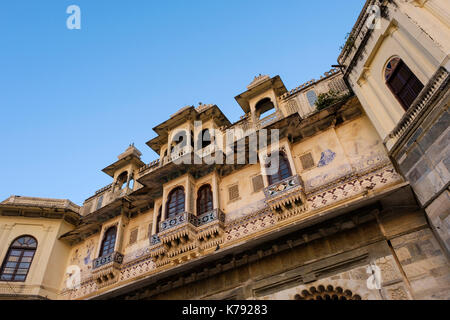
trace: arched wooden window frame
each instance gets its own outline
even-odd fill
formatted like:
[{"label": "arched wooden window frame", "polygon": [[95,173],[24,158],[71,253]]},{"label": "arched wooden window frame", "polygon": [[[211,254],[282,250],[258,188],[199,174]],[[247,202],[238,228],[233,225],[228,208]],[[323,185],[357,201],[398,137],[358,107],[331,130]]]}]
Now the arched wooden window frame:
[{"label": "arched wooden window frame", "polygon": [[[279,153],[279,161],[278,170],[275,174],[271,175],[268,175],[268,185],[272,185],[279,182],[292,176],[292,171],[290,166],[290,162],[285,152],[281,151]],[[266,163],[266,167],[270,166]]]},{"label": "arched wooden window frame", "polygon": [[114,252],[117,239],[117,226],[111,226],[104,232],[103,239],[101,244],[99,257],[102,257],[111,253]]},{"label": "arched wooden window frame", "polygon": [[[38,243],[35,237],[28,235],[22,235],[14,240],[9,247],[0,269],[0,281],[17,282],[25,282],[37,249]],[[13,272],[6,272],[11,271]]]},{"label": "arched wooden window frame", "polygon": [[166,218],[170,218],[174,217],[178,214],[185,211],[185,206],[186,200],[184,188],[180,186],[171,190],[171,191],[168,196],[166,204]]},{"label": "arched wooden window frame", "polygon": [[198,189],[197,196],[197,214],[198,216],[213,210],[213,196],[212,189],[210,184],[205,184]]},{"label": "arched wooden window frame", "polygon": [[402,59],[398,57],[392,57],[387,63],[384,70],[384,76],[387,86],[398,101],[406,112],[425,86],[422,83]]}]

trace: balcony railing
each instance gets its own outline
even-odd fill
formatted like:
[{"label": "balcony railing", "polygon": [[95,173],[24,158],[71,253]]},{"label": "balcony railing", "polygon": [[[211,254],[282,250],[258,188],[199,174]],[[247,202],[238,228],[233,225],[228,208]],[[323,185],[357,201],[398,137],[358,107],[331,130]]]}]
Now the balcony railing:
[{"label": "balcony railing", "polygon": [[139,173],[141,173],[148,170],[152,171],[153,170],[159,167],[160,167],[160,159],[157,159],[144,166],[139,169]]},{"label": "balcony railing", "polygon": [[201,215],[196,218],[196,226],[199,227],[206,225],[217,220],[223,223],[225,222],[225,215],[221,210],[217,209],[214,209],[210,211]]},{"label": "balcony railing", "polygon": [[277,183],[273,184],[268,187],[264,189],[264,193],[267,199],[269,199],[280,195],[294,188],[303,186],[302,185],[300,179],[298,175],[296,175],[285,179]]},{"label": "balcony railing", "polygon": [[161,222],[160,223],[160,229],[159,227],[160,232],[163,232],[176,227],[185,223],[190,223],[194,226],[196,226],[196,217],[190,213],[186,212],[183,212],[173,217],[167,219]]},{"label": "balcony railing", "polygon": [[[225,223],[225,215],[220,209],[214,209],[197,217],[191,213],[185,212],[179,214],[174,217],[167,219],[164,221],[160,222],[160,233],[176,227],[185,223],[189,223],[195,227],[199,227],[208,224],[217,220]],[[154,243],[158,243],[155,237]],[[159,239],[157,235],[155,236]]]},{"label": "balcony railing", "polygon": [[112,187],[112,183],[96,191],[95,194],[96,195],[105,191],[111,188]]},{"label": "balcony railing", "polygon": [[267,116],[260,120],[257,124],[257,129],[260,129],[265,127],[277,121],[281,118],[278,113],[279,112],[275,112]]},{"label": "balcony railing", "polygon": [[152,245],[156,245],[160,243],[161,243],[161,241],[158,235],[156,234],[155,234],[151,236],[150,240],[150,244]]},{"label": "balcony railing", "polygon": [[98,258],[93,261],[93,268],[94,270],[112,263],[122,264],[124,256],[121,253],[117,252],[113,252],[111,253],[106,255]]}]

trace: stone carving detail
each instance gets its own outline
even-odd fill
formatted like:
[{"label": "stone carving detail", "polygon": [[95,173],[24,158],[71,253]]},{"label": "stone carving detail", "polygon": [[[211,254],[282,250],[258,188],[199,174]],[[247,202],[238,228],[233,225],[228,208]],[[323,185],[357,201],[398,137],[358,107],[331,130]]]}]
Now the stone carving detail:
[{"label": "stone carving detail", "polygon": [[98,258],[93,261],[93,266],[92,277],[96,280],[98,288],[101,288],[112,284],[118,281],[118,276],[120,272],[120,268],[124,257],[121,253],[117,252],[113,252],[109,254]]},{"label": "stone carving detail", "polygon": [[351,290],[345,290],[339,286],[335,288],[331,285],[329,285],[325,288],[326,287],[320,284],[317,288],[313,286],[307,290],[302,291],[301,295],[297,294],[294,298],[296,300],[361,300],[361,298],[358,294],[354,294]]},{"label": "stone carving detail", "polygon": [[188,212],[184,212],[170,219],[160,222],[160,228],[161,232],[157,235],[152,236],[150,240],[152,247],[150,255],[157,266],[161,266],[170,263],[177,264],[182,261],[186,261],[196,257],[203,251],[214,247],[222,243],[223,239],[225,216],[220,210],[215,209],[197,217]]},{"label": "stone carving detail", "polygon": [[406,291],[401,287],[397,287],[399,288],[392,289],[388,289],[388,291],[389,297],[393,300],[409,300]]},{"label": "stone carving detail", "polygon": [[279,221],[303,212],[306,211],[306,198],[303,189],[303,184],[298,175],[295,175],[283,180],[280,182],[268,187],[264,190],[267,204],[273,212],[277,214],[277,218]]}]

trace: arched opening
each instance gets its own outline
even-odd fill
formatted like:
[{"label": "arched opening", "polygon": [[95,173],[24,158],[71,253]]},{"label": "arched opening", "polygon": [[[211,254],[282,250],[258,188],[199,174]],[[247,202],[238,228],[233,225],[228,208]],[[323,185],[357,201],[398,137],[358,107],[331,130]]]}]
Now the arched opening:
[{"label": "arched opening", "polygon": [[274,113],[275,112],[275,108],[270,98],[265,98],[261,100],[256,104],[255,109],[256,116],[258,119],[262,119]]},{"label": "arched opening", "polygon": [[213,196],[210,184],[206,184],[201,187],[198,191],[197,198],[197,214],[198,216],[213,210]]},{"label": "arched opening", "polygon": [[345,290],[339,286],[335,288],[329,284],[325,289],[325,285],[320,285],[316,288],[315,286],[309,288],[309,290],[303,290],[301,294],[295,295],[294,299],[297,300],[342,300],[340,301],[347,300],[361,300],[361,296],[355,294],[350,290]]},{"label": "arched opening", "polygon": [[114,226],[108,229],[105,233],[103,239],[100,252],[100,257],[102,257],[114,252],[117,234],[117,228],[118,227]]},{"label": "arched opening", "polygon": [[133,190],[134,188],[134,186],[135,182],[133,178],[132,178],[129,183],[129,185],[128,185],[130,190]]},{"label": "arched opening", "polygon": [[168,197],[167,205],[166,210],[167,218],[171,218],[176,216],[176,215],[185,211],[185,197],[184,188],[182,187],[177,187],[171,191]]},{"label": "arched opening", "polygon": [[[269,185],[271,185],[279,182],[292,176],[292,174],[290,166],[289,161],[286,154],[283,152],[279,152],[278,159],[278,168],[277,172],[273,174],[268,176],[268,181]],[[272,164],[270,163],[269,163],[265,165],[267,167]]]},{"label": "arched opening", "polygon": [[119,187],[121,191],[126,185],[128,177],[128,173],[129,172],[125,171],[118,176],[117,180],[117,184]]},{"label": "arched opening", "polygon": [[386,84],[404,109],[406,111],[412,104],[424,87],[424,86],[420,81],[404,62],[398,57],[393,58],[387,63],[384,76],[385,76]]},{"label": "arched opening", "polygon": [[27,276],[33,259],[37,248],[37,241],[34,237],[30,236],[21,236],[12,242],[10,246],[6,255],[0,271],[0,281],[20,282],[24,282]]},{"label": "arched opening", "polygon": [[173,136],[172,140],[170,152],[171,153],[173,152],[175,148],[181,149],[185,147],[187,144],[187,135],[185,131],[179,131]]},{"label": "arched opening", "polygon": [[210,131],[209,129],[204,129],[199,133],[197,141],[198,147],[202,148],[201,149],[205,148],[210,145],[212,143]]}]

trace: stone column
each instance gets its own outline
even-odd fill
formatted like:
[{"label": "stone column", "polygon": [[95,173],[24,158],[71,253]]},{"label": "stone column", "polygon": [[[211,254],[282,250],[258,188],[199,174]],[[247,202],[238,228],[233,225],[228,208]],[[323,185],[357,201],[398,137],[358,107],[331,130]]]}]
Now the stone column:
[{"label": "stone column", "polygon": [[212,179],[212,184],[213,202],[213,209],[218,209],[220,208],[219,195],[218,189],[219,187],[218,179],[216,173],[214,173]]}]

